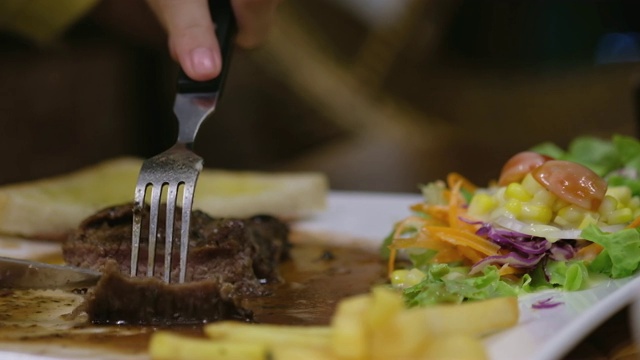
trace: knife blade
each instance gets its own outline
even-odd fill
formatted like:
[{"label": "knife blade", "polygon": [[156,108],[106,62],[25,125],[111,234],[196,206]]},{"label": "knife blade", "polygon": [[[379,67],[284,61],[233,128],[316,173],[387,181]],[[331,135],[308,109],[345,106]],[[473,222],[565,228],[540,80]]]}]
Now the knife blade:
[{"label": "knife blade", "polygon": [[96,271],[70,266],[49,264],[35,261],[10,258],[4,257],[0,257],[0,288],[9,289],[70,289],[88,287],[95,285],[101,277],[101,273]]}]

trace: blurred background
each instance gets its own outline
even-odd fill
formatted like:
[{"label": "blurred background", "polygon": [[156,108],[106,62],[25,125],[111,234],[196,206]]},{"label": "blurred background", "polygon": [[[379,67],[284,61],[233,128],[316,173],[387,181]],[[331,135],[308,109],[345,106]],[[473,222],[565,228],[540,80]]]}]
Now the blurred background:
[{"label": "blurred background", "polygon": [[[399,192],[417,192],[419,185],[458,171],[480,185],[496,178],[503,163],[513,154],[547,140],[565,147],[574,136],[589,134],[607,138],[614,134],[637,135],[638,101],[640,6],[637,1],[571,1],[375,0],[287,0],[280,5],[278,17],[266,43],[256,50],[235,50],[225,94],[213,118],[203,125],[196,143],[196,151],[204,157],[206,166],[236,170],[287,171],[321,171],[328,174],[333,189]],[[176,66],[167,55],[164,34],[142,0],[102,0],[52,41],[37,41],[6,26],[0,36],[0,185],[58,174],[121,155],[151,156],[169,147],[176,138],[176,125],[172,112]],[[15,13],[0,14],[0,27],[8,22]]]}]

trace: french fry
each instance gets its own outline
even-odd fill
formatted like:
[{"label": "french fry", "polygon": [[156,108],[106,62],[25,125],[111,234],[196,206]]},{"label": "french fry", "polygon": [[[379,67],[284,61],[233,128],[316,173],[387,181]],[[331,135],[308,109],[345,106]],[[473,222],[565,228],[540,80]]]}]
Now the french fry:
[{"label": "french fry", "polygon": [[220,341],[219,342],[180,335],[162,331],[152,335],[149,347],[149,352],[152,359],[157,360],[209,360],[213,359],[226,360],[236,359],[251,360],[268,360],[268,347],[261,343],[255,343],[248,339],[242,342]]},{"label": "french fry", "polygon": [[405,321],[419,324],[423,326],[422,333],[428,336],[434,336],[450,334],[457,335],[483,336],[515,325],[518,321],[519,315],[517,297],[501,297],[482,301],[470,302],[458,305],[443,305],[430,307],[410,309],[401,314]]},{"label": "french fry", "polygon": [[245,341],[250,338],[252,342],[262,343],[270,347],[280,344],[286,344],[292,346],[328,347],[330,342],[330,337],[331,329],[326,326],[300,326],[257,324],[253,324],[230,321],[224,321],[204,326],[204,331],[207,336],[215,340],[232,341]]},{"label": "french fry", "polygon": [[486,359],[486,351],[480,339],[484,335],[515,325],[519,319],[517,298],[499,298],[456,305],[440,305],[431,307],[406,309],[400,293],[388,288],[381,287],[372,289],[371,293],[343,299],[338,305],[330,326],[297,326],[254,324],[226,321],[205,326],[204,330],[209,339],[200,339],[160,332],[153,335],[150,347],[151,358],[155,360],[206,359],[289,360],[303,359],[314,360],[383,360],[400,358],[429,360],[434,359]]},{"label": "french fry", "polygon": [[415,359],[428,360],[483,360],[487,359],[486,351],[483,344],[478,338],[467,335],[451,334],[453,335],[439,336],[430,340],[429,344],[421,355]]},{"label": "french fry", "polygon": [[399,292],[385,287],[372,288],[371,297],[372,299],[370,308],[367,315],[370,337],[369,343],[371,359],[409,358],[413,358],[422,351],[429,339],[420,331],[411,330],[418,327],[414,324],[406,321],[403,315],[407,310],[404,304],[403,298]]},{"label": "french fry", "polygon": [[369,347],[370,337],[369,330],[366,319],[366,315],[371,305],[371,297],[368,295],[359,295],[342,300],[338,305],[331,322],[331,347],[332,351],[339,359],[350,360],[360,360],[369,358]]},{"label": "french fry", "polygon": [[278,344],[271,349],[270,360],[336,360],[336,358],[329,347],[312,347],[290,346],[283,344]]},{"label": "french fry", "polygon": [[373,329],[380,328],[386,326],[397,314],[405,309],[404,301],[401,295],[396,291],[386,287],[374,287],[371,292],[371,297],[372,299],[370,308],[367,313],[367,317],[368,325]]},{"label": "french fry", "polygon": [[[454,339],[463,336],[459,341],[462,345],[463,340],[478,338],[483,335],[503,329],[516,324],[518,320],[518,307],[516,298],[500,298],[457,305],[441,305],[423,308],[404,309],[401,294],[389,289],[381,288],[372,290],[372,303],[368,314],[370,339],[370,353],[372,359],[404,358],[422,358],[422,354],[430,352],[429,347],[434,347],[433,352],[437,354],[445,354],[450,336]],[[475,346],[473,342],[470,353],[460,353],[470,357],[481,357],[486,355],[482,344]]]}]

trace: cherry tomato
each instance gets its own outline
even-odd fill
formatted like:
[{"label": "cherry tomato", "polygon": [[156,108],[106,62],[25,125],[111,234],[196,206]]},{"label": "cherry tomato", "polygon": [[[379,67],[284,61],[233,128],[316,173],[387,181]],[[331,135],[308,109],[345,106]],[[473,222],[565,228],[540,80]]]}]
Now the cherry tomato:
[{"label": "cherry tomato", "polygon": [[505,186],[513,182],[520,182],[529,173],[547,161],[552,160],[552,158],[532,151],[524,151],[526,152],[521,152],[515,155],[508,160],[503,167],[498,181],[498,185]]},{"label": "cherry tomato", "polygon": [[607,185],[606,181],[591,170],[584,166],[575,162],[556,160],[549,160],[534,170],[532,174],[535,180],[542,185],[549,191],[561,199],[578,206],[593,211],[597,211],[605,195],[607,189]]}]

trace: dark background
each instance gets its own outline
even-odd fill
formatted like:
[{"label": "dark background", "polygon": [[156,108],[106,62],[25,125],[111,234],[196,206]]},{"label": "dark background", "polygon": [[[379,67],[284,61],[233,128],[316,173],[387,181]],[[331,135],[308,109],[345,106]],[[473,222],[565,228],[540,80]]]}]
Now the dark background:
[{"label": "dark background", "polygon": [[[639,54],[636,39],[640,26],[640,6],[634,1],[404,1],[407,10],[382,25],[367,20],[342,1],[283,1],[276,24],[266,43],[256,50],[235,50],[224,96],[214,116],[203,125],[195,149],[204,157],[206,166],[242,170],[287,171],[313,170],[328,173],[333,189],[416,192],[418,185],[457,171],[480,184],[497,177],[501,164],[514,153],[546,140],[564,146],[575,136],[587,134],[609,137],[613,134],[637,135],[636,96]],[[163,33],[141,0],[104,0],[54,44],[40,45],[6,32],[0,38],[0,185],[58,174],[123,154],[150,157],[173,144],[176,125],[171,111],[176,67],[167,55]]]}]

